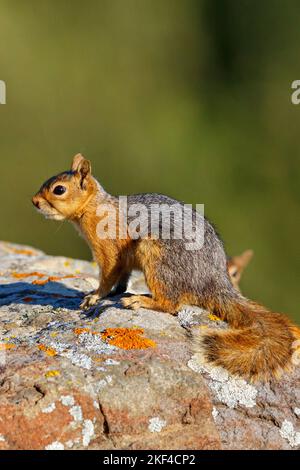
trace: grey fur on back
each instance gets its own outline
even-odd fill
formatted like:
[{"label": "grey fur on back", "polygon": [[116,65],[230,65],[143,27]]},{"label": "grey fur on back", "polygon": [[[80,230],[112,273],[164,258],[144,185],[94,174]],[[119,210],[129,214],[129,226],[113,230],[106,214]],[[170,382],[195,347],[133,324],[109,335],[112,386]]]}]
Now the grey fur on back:
[{"label": "grey fur on back", "polygon": [[[192,225],[194,229],[196,217],[202,222],[204,230],[204,241],[203,245],[200,249],[186,250],[186,244],[188,241],[184,235],[182,239],[174,239],[174,233],[176,233],[176,220],[170,218],[170,239],[162,239],[162,224],[161,217],[157,218],[156,222],[151,228],[157,237],[162,248],[162,258],[157,262],[156,271],[158,280],[163,284],[167,295],[174,300],[181,293],[190,293],[200,297],[210,298],[221,297],[232,297],[235,290],[232,285],[227,270],[227,260],[223,245],[214,228],[206,218],[201,214],[192,209]],[[183,203],[164,195],[158,194],[136,194],[127,197],[128,210],[136,204],[141,204],[148,208],[148,221],[140,234],[141,238],[146,237],[150,231],[150,209],[154,207],[154,213],[159,212],[159,208],[155,209],[155,205],[165,205],[171,207],[175,205],[184,206]],[[129,223],[133,217],[128,217]]]}]

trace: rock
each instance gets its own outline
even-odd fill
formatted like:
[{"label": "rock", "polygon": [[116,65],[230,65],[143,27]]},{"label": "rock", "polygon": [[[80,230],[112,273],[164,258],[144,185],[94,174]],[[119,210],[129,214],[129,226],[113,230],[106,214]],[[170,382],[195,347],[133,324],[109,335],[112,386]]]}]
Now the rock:
[{"label": "rock", "polygon": [[[108,298],[101,302],[93,312],[81,312],[79,307],[83,294],[94,289],[97,284],[97,268],[93,263],[49,256],[33,248],[4,243],[0,244],[0,449],[257,449],[294,449],[300,446],[300,410],[299,369],[290,375],[285,375],[280,382],[255,386],[228,375],[226,371],[199,364],[192,352],[186,329],[202,327],[227,328],[224,324],[206,312],[188,306],[177,317],[147,310],[134,311],[122,309],[119,297]],[[130,286],[138,285],[139,293],[143,288],[139,275],[135,273]],[[123,349],[137,344],[141,349]]]}]

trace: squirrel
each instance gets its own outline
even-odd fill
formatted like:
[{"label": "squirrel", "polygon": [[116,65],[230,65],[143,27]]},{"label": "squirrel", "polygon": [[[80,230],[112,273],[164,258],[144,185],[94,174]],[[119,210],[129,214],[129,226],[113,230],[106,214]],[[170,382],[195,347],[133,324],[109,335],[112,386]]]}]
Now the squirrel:
[{"label": "squirrel", "polygon": [[[205,360],[214,365],[223,367],[233,374],[251,380],[267,380],[281,376],[282,372],[291,368],[293,352],[300,338],[300,329],[296,326],[284,315],[272,312],[255,302],[247,299],[233,286],[228,269],[228,262],[221,239],[212,224],[203,216],[192,209],[193,218],[191,224],[195,227],[196,216],[203,223],[204,237],[201,247],[197,249],[187,249],[184,238],[162,237],[160,218],[154,235],[149,236],[149,227],[140,231],[139,236],[131,236],[126,224],[125,236],[99,237],[98,228],[104,216],[98,208],[113,209],[117,215],[115,228],[120,229],[122,219],[119,209],[119,198],[108,194],[91,173],[91,162],[78,153],[73,159],[71,169],[51,178],[43,184],[39,191],[32,199],[34,205],[45,217],[56,220],[70,220],[86,240],[100,269],[100,279],[99,288],[85,297],[81,305],[84,310],[95,305],[101,299],[109,295],[115,285],[115,293],[121,294],[126,291],[128,279],[133,268],[142,271],[151,295],[135,295],[122,297],[123,307],[133,309],[146,308],[176,315],[184,305],[195,305],[211,312],[228,323],[230,328],[226,330],[215,330],[197,331],[192,335],[196,350],[202,353]],[[127,196],[127,210],[137,204],[149,209],[160,204],[170,207],[174,204],[184,205],[176,200],[160,194],[140,194]],[[176,228],[173,220],[170,224],[173,235]]]},{"label": "squirrel", "polygon": [[242,275],[244,270],[247,266],[251,260],[254,254],[252,250],[248,249],[238,256],[228,257],[227,262],[227,266],[230,278],[233,285],[237,290],[240,290],[240,286],[239,286]]}]

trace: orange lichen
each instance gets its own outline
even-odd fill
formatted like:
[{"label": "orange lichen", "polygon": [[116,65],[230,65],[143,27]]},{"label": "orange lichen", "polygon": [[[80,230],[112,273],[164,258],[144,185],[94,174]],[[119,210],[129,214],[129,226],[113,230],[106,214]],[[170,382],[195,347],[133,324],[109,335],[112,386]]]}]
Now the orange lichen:
[{"label": "orange lichen", "polygon": [[105,360],[101,357],[96,356],[92,356],[92,359],[96,362],[98,362],[103,363],[104,361]]},{"label": "orange lichen", "polygon": [[20,273],[14,272],[11,274],[13,278],[20,279],[31,277],[38,277],[40,278],[45,277],[45,274],[37,272],[24,273]]},{"label": "orange lichen", "polygon": [[30,256],[34,256],[36,253],[35,251],[31,249],[21,248],[17,248],[13,246],[9,246],[11,245],[9,243],[5,243],[4,242],[3,247],[7,252],[17,254]]},{"label": "orange lichen", "polygon": [[164,337],[168,337],[169,335],[169,334],[163,331],[162,331],[158,334],[160,334],[160,336]]},{"label": "orange lichen", "polygon": [[32,297],[26,297],[22,299],[24,300],[23,301],[27,303],[31,302],[33,299]]},{"label": "orange lichen", "polygon": [[0,343],[0,351],[8,350],[13,349],[17,346],[16,345],[12,343]]},{"label": "orange lichen", "polygon": [[208,318],[212,321],[220,321],[220,318],[215,315],[210,313],[208,316]]},{"label": "orange lichen", "polygon": [[11,251],[16,254],[31,256],[34,256],[35,253],[31,250],[27,249],[20,249],[12,248]]},{"label": "orange lichen", "polygon": [[78,336],[84,333],[88,333],[92,335],[96,335],[101,336],[101,333],[99,332],[93,331],[89,328],[84,328],[80,327],[82,328],[77,328],[72,331]]},{"label": "orange lichen", "polygon": [[105,340],[110,344],[125,350],[138,349],[143,349],[152,348],[156,347],[156,343],[152,340],[141,336],[145,333],[143,329],[117,328],[108,328],[103,331],[101,335],[103,340]]},{"label": "orange lichen", "polygon": [[101,336],[101,333],[99,332],[93,331],[89,328],[77,328],[73,330],[74,333],[79,336],[80,335],[84,333],[89,333],[89,334]]},{"label": "orange lichen", "polygon": [[80,335],[86,333],[99,336],[104,340],[110,344],[126,350],[137,349],[144,349],[156,347],[156,343],[152,340],[147,338],[142,337],[144,330],[139,328],[109,328],[100,333],[92,330],[88,328],[77,328],[73,330],[76,335]]},{"label": "orange lichen", "polygon": [[72,278],[76,277],[73,275],[68,275],[66,276],[51,276],[47,278],[44,280],[36,280],[31,283],[34,285],[45,285],[50,282],[60,281],[60,280]]},{"label": "orange lichen", "polygon": [[[20,273],[14,272],[11,274],[14,278],[18,279],[22,279],[30,277],[36,277],[40,279],[36,280],[35,280],[31,283],[34,285],[44,285],[48,283],[49,282],[59,281],[65,279],[73,278],[77,277],[73,275],[57,276],[48,276],[45,274],[38,272]],[[47,278],[45,279],[41,280],[43,279],[41,278]]]},{"label": "orange lichen", "polygon": [[48,278],[44,280],[36,280],[31,283],[34,285],[38,285],[42,286],[47,284],[49,281],[48,279],[50,278]]},{"label": "orange lichen", "polygon": [[91,330],[88,328],[77,328],[73,330],[75,334],[79,336],[80,335],[84,333],[91,333]]},{"label": "orange lichen", "polygon": [[50,370],[52,371],[48,371],[45,375],[46,379],[47,378],[58,376],[60,375],[60,372],[57,370]]},{"label": "orange lichen", "polygon": [[45,346],[47,345],[41,344],[38,347],[38,349],[44,352],[49,356],[53,356],[57,355],[57,352],[52,348]]}]

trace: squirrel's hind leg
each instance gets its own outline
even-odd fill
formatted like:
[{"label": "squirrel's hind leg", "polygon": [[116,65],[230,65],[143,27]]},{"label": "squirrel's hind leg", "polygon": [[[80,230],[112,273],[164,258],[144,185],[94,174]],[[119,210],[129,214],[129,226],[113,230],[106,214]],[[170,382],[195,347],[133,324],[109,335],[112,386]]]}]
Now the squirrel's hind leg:
[{"label": "squirrel's hind leg", "polygon": [[177,314],[179,307],[176,303],[170,300],[161,298],[160,299],[156,299],[143,295],[131,295],[133,296],[123,298],[122,301],[123,306],[135,310],[142,308],[148,309],[165,312],[172,314]]}]

